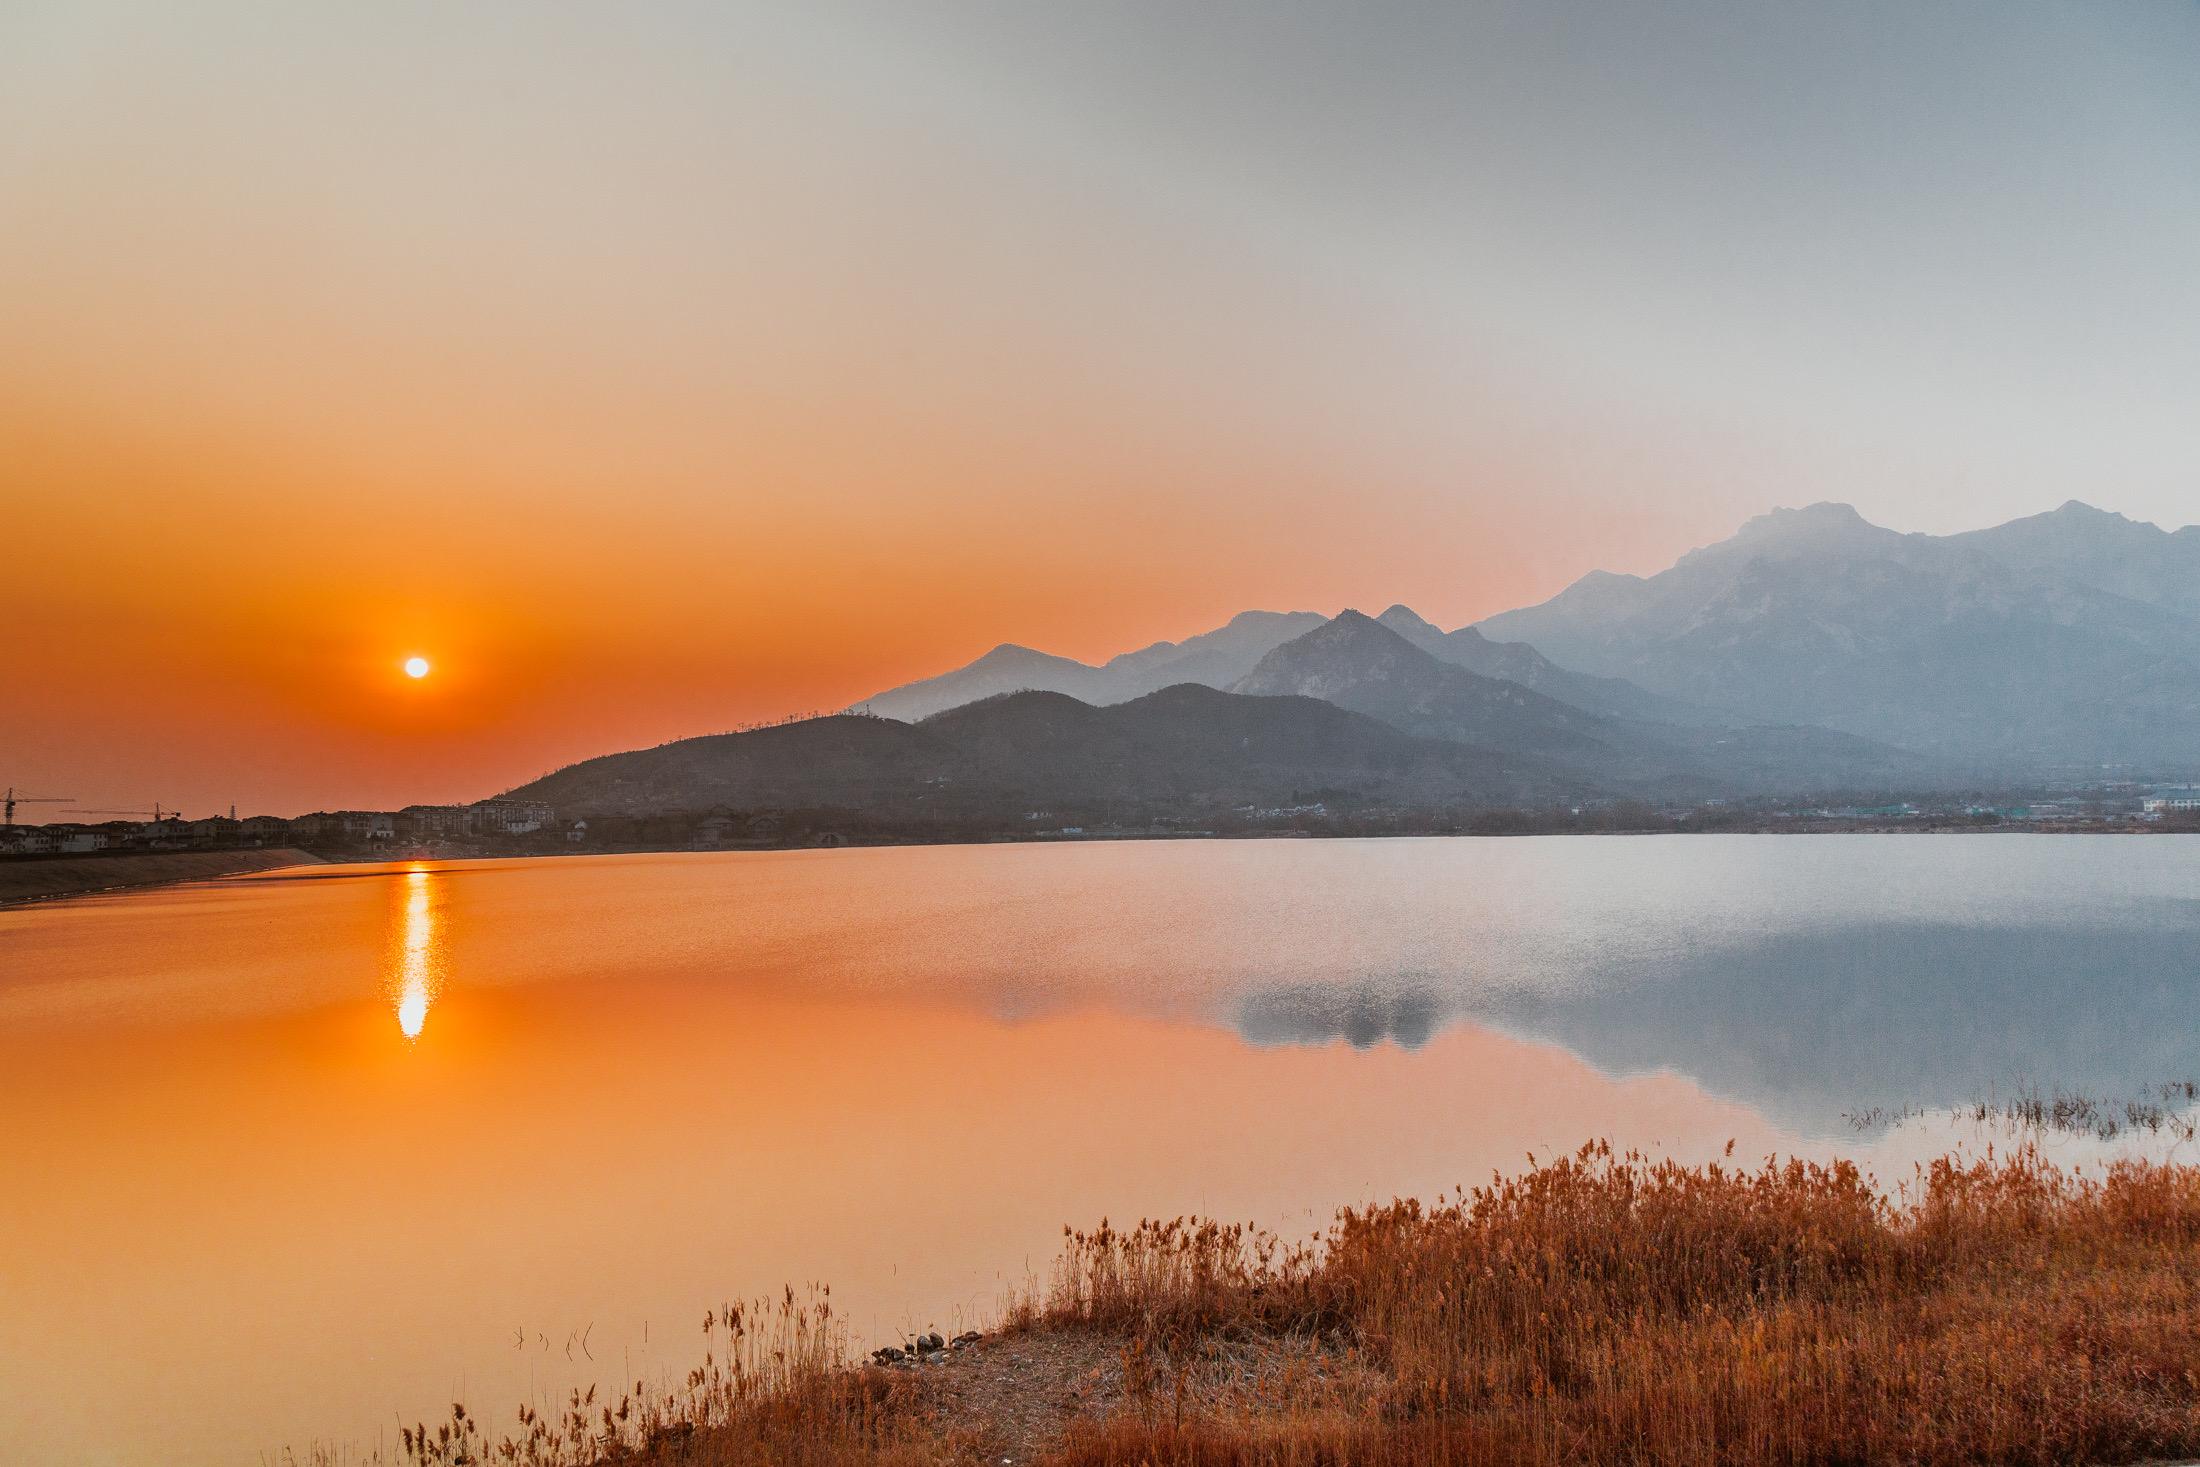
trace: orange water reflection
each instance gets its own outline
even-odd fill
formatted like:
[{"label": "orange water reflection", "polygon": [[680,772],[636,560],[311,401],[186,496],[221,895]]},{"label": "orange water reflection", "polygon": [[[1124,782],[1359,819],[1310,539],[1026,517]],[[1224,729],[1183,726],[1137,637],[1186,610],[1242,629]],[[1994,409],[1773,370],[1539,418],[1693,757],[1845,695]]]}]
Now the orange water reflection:
[{"label": "orange water reflection", "polygon": [[[1391,1044],[1250,1046],[1227,1027],[1110,1011],[1074,994],[1034,1019],[1002,1018],[951,985],[850,993],[825,952],[812,967],[729,975],[667,959],[602,979],[516,987],[496,948],[498,886],[430,868],[294,887],[272,908],[226,893],[257,916],[232,934],[263,943],[285,900],[305,908],[269,970],[353,965],[361,942],[381,949],[383,994],[295,1010],[68,1029],[0,1041],[0,1110],[37,1119],[0,1140],[10,1196],[0,1211],[0,1412],[32,1460],[222,1463],[318,1438],[366,1448],[458,1392],[494,1413],[573,1385],[680,1373],[699,1355],[692,1321],[723,1298],[828,1280],[862,1336],[980,1321],[1009,1288],[1048,1266],[1063,1223],[1194,1209],[1312,1232],[1340,1202],[1447,1188],[1591,1133],[1697,1154],[1776,1141],[1762,1121],[1672,1075],[1610,1081],[1559,1050],[1457,1025],[1413,1052]],[[117,962],[157,963],[157,951],[110,952]]]},{"label": "orange water reflection", "polygon": [[[0,1419],[21,1461],[235,1462],[315,1440],[365,1450],[461,1396],[492,1415],[575,1386],[681,1374],[701,1353],[693,1322],[723,1299],[827,1280],[860,1336],[980,1321],[1007,1289],[1051,1264],[1062,1224],[1196,1211],[1311,1233],[1345,1203],[1446,1191],[1594,1136],[1692,1159],[1793,1149],[1805,1138],[1764,1113],[1822,1068],[1811,1008],[1696,978],[1600,1015],[1591,959],[1646,971],[1668,953],[1699,961],[1746,903],[1770,912],[1846,848],[1820,840],[1735,849],[1695,837],[1686,844],[1244,843],[1127,848],[984,848],[342,868],[0,915]],[[1931,891],[1933,876],[1898,863],[1952,858],[1912,841],[1855,862],[1867,905],[1882,886]],[[1694,1076],[1737,1054],[1780,1080],[1716,1095]],[[2061,845],[1976,840],[1954,854],[2009,863],[2060,858]],[[2094,860],[2171,861],[2170,842],[2126,842]],[[1791,989],[1885,998],[1848,971]],[[2173,864],[2127,873],[2181,895],[2196,871]],[[1921,1032],[1961,1036],[1955,1009],[1914,1011]],[[1715,1029],[1683,1000],[1704,994],[1740,1017]],[[1857,1042],[1900,1052],[1885,1022]]]},{"label": "orange water reflection", "polygon": [[[688,1326],[718,1299],[826,1279],[863,1334],[976,1321],[1029,1270],[1044,1272],[1063,1223],[1195,1209],[1312,1232],[1342,1201],[1447,1188],[1591,1133],[1708,1156],[1733,1135],[1754,1150],[1776,1140],[1752,1115],[1670,1075],[1611,1082],[1559,1051],[1461,1026],[1412,1054],[1392,1046],[1251,1049],[1225,1031],[1085,1011],[1014,1026],[947,1002],[798,999],[739,987],[683,991],[444,991],[434,1039],[391,1066],[354,1008],[119,1044],[95,1061],[11,1064],[9,1106],[42,1089],[42,1132],[9,1165],[34,1180],[0,1228],[7,1257],[41,1262],[10,1279],[0,1410],[55,1460],[71,1460],[94,1438],[124,1461],[219,1461],[333,1432],[360,1443],[397,1411],[418,1415],[457,1390],[498,1413],[543,1390],[685,1369],[701,1342]],[[565,1351],[586,1328],[596,1361]]]}]

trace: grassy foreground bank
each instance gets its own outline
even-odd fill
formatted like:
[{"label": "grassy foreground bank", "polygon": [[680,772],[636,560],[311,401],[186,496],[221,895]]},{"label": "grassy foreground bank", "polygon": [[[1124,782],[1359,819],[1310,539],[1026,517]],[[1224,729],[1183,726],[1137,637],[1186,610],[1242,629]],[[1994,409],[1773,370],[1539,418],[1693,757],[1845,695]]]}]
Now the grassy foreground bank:
[{"label": "grassy foreground bank", "polygon": [[1347,1211],[1321,1241],[1294,1246],[1243,1228],[1188,1220],[1068,1235],[1051,1284],[1012,1304],[991,1337],[912,1370],[853,1364],[827,1295],[713,1313],[709,1360],[679,1388],[606,1401],[575,1397],[557,1420],[523,1410],[510,1432],[485,1429],[465,1410],[405,1435],[410,1463],[671,1464],[1042,1461],[1086,1467],[1140,1464],[2130,1462],[2200,1454],[2200,1167],[2131,1162],[2088,1176],[2057,1169],[2034,1149],[1923,1168],[1889,1196],[1849,1164],[1680,1167],[1594,1146],[1458,1198]]}]

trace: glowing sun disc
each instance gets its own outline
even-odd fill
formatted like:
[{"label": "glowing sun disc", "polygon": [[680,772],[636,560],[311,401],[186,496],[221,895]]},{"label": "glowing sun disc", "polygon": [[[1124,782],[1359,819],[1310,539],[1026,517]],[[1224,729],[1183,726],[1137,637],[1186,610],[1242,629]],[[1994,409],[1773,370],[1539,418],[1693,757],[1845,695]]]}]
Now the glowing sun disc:
[{"label": "glowing sun disc", "polygon": [[430,671],[431,665],[425,657],[413,656],[405,661],[402,668],[408,676],[415,679],[425,678]]}]

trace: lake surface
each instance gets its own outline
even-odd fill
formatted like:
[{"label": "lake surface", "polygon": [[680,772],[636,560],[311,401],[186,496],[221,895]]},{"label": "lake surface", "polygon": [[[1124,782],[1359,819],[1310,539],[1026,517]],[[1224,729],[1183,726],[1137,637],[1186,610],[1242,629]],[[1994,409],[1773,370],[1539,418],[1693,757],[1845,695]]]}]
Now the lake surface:
[{"label": "lake surface", "polygon": [[[0,1439],[24,1461],[226,1464],[318,1441],[364,1454],[461,1396],[491,1422],[573,1384],[676,1376],[700,1359],[706,1308],[824,1280],[861,1340],[983,1321],[1006,1290],[1050,1266],[1062,1225],[1198,1211],[1310,1234],[1344,1204],[1455,1189],[1596,1136],[1690,1158],[1841,1150],[1889,1176],[1946,1144],[1932,1125],[1861,1134],[1846,1117],[1871,1105],[1946,1107],[2029,1083],[2121,1096],[2200,1073],[2200,839],[2005,835],[1114,843],[680,855],[319,868],[0,912]],[[2056,1142],[2081,1162],[2104,1151],[2091,1139]]]}]

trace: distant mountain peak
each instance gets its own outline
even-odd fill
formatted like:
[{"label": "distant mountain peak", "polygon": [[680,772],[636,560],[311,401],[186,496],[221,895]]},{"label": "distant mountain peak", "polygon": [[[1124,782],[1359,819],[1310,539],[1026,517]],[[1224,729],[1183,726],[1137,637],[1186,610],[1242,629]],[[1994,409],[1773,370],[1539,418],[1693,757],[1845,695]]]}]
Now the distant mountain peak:
[{"label": "distant mountain peak", "polygon": [[1490,645],[1480,631],[1472,627],[1462,627],[1447,633],[1402,603],[1389,607],[1376,620],[1381,625],[1442,660],[1468,666],[1468,660],[1484,654]]},{"label": "distant mountain peak", "polygon": [[1020,644],[1004,643],[997,645],[977,660],[976,666],[997,666],[1009,663],[1051,663],[1072,660],[1062,658]]},{"label": "distant mountain peak", "polygon": [[969,710],[1011,704],[1030,708],[1067,709],[1087,710],[1089,705],[1067,694],[1052,690],[1028,689],[995,693],[918,721],[928,724],[962,715]]},{"label": "distant mountain peak", "polygon": [[1781,507],[1746,521],[1736,535],[1735,539],[1814,537],[1863,531],[1882,535],[1894,533],[1868,522],[1853,505],[1832,501],[1820,501],[1797,508]]},{"label": "distant mountain peak", "polygon": [[1409,629],[1433,631],[1440,630],[1404,603],[1398,603],[1388,607],[1375,620],[1395,630],[1405,631]]},{"label": "distant mountain peak", "polygon": [[1304,684],[1310,669],[1349,666],[1356,672],[1372,657],[1406,658],[1438,665],[1432,656],[1393,629],[1355,609],[1346,608],[1330,620],[1269,652],[1246,678],[1233,685],[1232,691],[1271,694],[1281,691],[1310,692]]},{"label": "distant mountain peak", "polygon": [[1217,705],[1227,701],[1231,695],[1203,684],[1186,682],[1172,684],[1129,700],[1128,704],[1150,707],[1181,708]]},{"label": "distant mountain peak", "polygon": [[1246,674],[1271,648],[1327,620],[1317,613],[1252,610],[1237,614],[1227,625],[1177,642],[1161,641],[1111,657],[1099,666],[1010,643],[1002,643],[975,661],[943,673],[874,694],[857,705],[885,717],[913,721],[999,693],[1033,689],[1061,692],[1094,705],[1112,705],[1174,683],[1196,682],[1219,688]]},{"label": "distant mountain peak", "polygon": [[1288,654],[1292,649],[1385,648],[1426,655],[1426,651],[1397,629],[1354,608],[1346,608],[1330,619],[1269,654],[1270,658]]},{"label": "distant mountain peak", "polygon": [[2135,520],[2121,513],[2096,507],[2076,499],[2069,499],[2052,511],[2037,518],[2077,528],[2090,526],[2111,533],[2124,528],[2134,528],[2164,533],[2161,527],[2150,522]]},{"label": "distant mountain peak", "polygon": [[1438,657],[1397,630],[1349,608],[1325,624],[1275,649],[1230,691],[1264,696],[1295,695],[1320,698],[1414,734],[1540,758],[1561,749],[1583,750],[1598,745],[1606,720],[1514,682],[1487,677]]}]

